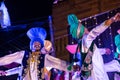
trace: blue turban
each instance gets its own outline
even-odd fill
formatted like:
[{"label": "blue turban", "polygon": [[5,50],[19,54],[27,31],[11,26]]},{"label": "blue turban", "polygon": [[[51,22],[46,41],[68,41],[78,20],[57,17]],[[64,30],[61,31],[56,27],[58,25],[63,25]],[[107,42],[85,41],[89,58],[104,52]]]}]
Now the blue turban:
[{"label": "blue turban", "polygon": [[44,44],[44,40],[45,40],[47,35],[46,30],[40,27],[35,27],[33,28],[32,28],[27,31],[27,35],[31,41],[30,42],[30,50],[34,50],[33,49],[32,47],[34,42],[37,41],[41,43],[41,46],[45,45]]}]

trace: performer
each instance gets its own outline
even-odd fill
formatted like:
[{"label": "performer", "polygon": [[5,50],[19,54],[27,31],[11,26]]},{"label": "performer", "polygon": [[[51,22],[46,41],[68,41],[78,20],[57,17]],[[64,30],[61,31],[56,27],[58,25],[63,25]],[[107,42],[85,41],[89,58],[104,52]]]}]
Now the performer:
[{"label": "performer", "polygon": [[119,60],[120,60],[120,29],[116,32],[119,34],[115,36],[115,41],[116,49],[115,58]]},{"label": "performer", "polygon": [[[119,64],[120,62],[120,29],[118,29],[117,32],[118,33],[115,37],[114,39],[116,48],[116,51],[114,55],[115,59],[118,60]],[[115,80],[120,80],[120,72],[116,72],[115,75]]]},{"label": "performer", "polygon": [[[81,61],[82,64],[81,69],[81,76],[82,76],[84,80],[109,80],[108,77],[107,73],[106,72],[116,71],[120,72],[120,66],[118,62],[116,60],[111,62],[111,64],[106,64],[106,66],[103,62],[103,59],[99,50],[95,44],[94,44],[93,40],[95,40],[97,36],[98,36],[106,30],[113,22],[120,21],[120,13],[117,13],[115,16],[105,21],[101,24],[93,29],[89,32],[88,29],[83,26],[76,16],[77,15],[72,14],[68,15],[68,22],[70,26],[70,33],[74,39],[75,38],[78,42],[78,46],[81,54],[82,63]],[[75,57],[74,61],[78,60]],[[111,66],[109,70],[109,65]]]},{"label": "performer", "polygon": [[32,29],[28,30],[27,34],[31,41],[30,42],[30,48],[31,52],[29,54],[29,52],[24,50],[15,52],[15,53],[8,55],[5,56],[0,58],[0,65],[6,65],[10,64],[14,62],[21,65],[21,66],[10,69],[6,71],[2,71],[0,72],[2,75],[0,76],[6,76],[18,73],[19,75],[18,80],[40,80],[38,79],[45,80],[50,80],[50,74],[51,76],[50,70],[53,68],[60,70],[65,71],[66,74],[65,75],[66,80],[68,79],[68,72],[67,67],[69,64],[68,62],[64,61],[49,55],[49,52],[50,54],[53,50],[51,41],[45,40],[46,36],[47,35],[45,30],[42,28],[34,27],[36,28],[30,28]]},{"label": "performer", "polygon": [[7,75],[5,76],[18,73],[19,75],[19,76],[18,80],[40,80],[38,79],[43,80],[49,80],[50,78],[50,73],[46,71],[48,70],[45,68],[44,67],[44,63],[45,55],[48,54],[48,53],[53,51],[52,45],[50,41],[46,40],[45,41],[47,34],[45,30],[45,29],[38,27],[34,27],[36,28],[32,28],[28,30],[27,35],[30,39],[31,40],[30,43],[30,48],[31,52],[29,53],[28,51],[22,50],[24,51],[19,51],[9,55],[5,56],[1,58],[0,59],[0,65],[5,65],[10,64],[14,62],[19,63],[17,64],[21,64],[21,66],[17,67],[14,68],[3,72],[2,70],[1,73],[3,75]]},{"label": "performer", "polygon": [[[44,72],[47,71],[44,67],[44,63],[45,55],[44,53],[43,55],[41,51],[41,49],[45,53],[45,52],[48,53],[51,51],[52,47],[52,46],[51,42],[46,40],[47,41],[45,41],[47,34],[45,30],[46,29],[41,28],[37,27],[39,28],[30,28],[32,29],[28,30],[27,35],[30,39],[31,40],[30,43],[30,48],[32,52],[30,54],[26,54],[26,55],[23,59],[23,66],[24,70],[23,75],[24,73],[23,78],[23,80],[38,80],[40,79],[45,80],[43,79],[48,78],[48,75]],[[29,65],[24,64],[26,63]],[[43,48],[45,49],[43,49],[42,48],[45,47]],[[30,57],[27,57],[28,56]]]}]

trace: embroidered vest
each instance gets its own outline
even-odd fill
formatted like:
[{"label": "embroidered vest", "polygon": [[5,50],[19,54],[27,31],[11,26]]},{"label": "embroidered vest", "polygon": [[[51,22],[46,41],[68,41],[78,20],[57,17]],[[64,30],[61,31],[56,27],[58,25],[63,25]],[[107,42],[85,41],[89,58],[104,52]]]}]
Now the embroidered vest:
[{"label": "embroidered vest", "polygon": [[[42,72],[43,74],[44,61],[45,55],[43,54],[39,54],[41,55],[38,55],[37,65],[38,63],[37,67],[38,73],[38,80],[43,80],[45,79],[41,76],[43,75]],[[23,71],[22,75],[23,73],[23,79],[25,77],[29,68],[30,61],[29,61],[31,57],[31,53],[27,52],[26,51],[22,62],[23,64]],[[34,76],[34,75],[33,74],[33,76]]]},{"label": "embroidered vest", "polygon": [[93,48],[94,44],[93,41],[90,47],[87,52],[88,53],[83,53],[82,50],[82,46],[81,48],[82,44],[80,41],[79,47],[81,52],[81,57],[82,61],[81,64],[82,62],[81,71],[81,76],[86,77],[84,78],[88,78],[91,74],[91,71],[93,67],[92,64]]}]

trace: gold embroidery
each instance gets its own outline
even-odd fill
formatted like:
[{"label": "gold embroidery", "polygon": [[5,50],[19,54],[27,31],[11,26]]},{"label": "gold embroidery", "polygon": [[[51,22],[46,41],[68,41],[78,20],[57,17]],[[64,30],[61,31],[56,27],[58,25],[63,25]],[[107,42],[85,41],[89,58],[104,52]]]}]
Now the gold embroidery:
[{"label": "gold embroidery", "polygon": [[[41,52],[32,52],[32,54],[29,54],[29,57],[27,61],[27,66],[26,67],[28,68],[24,69],[24,72],[23,77],[25,77],[25,76],[30,69],[30,62],[37,62],[37,71],[38,69],[37,73],[38,79],[40,76],[39,77],[40,72],[38,68],[39,68],[40,60],[39,61],[40,53]],[[43,78],[44,80],[44,75]],[[41,78],[40,80],[42,80]]]},{"label": "gold embroidery", "polygon": [[34,58],[39,57],[37,56],[41,53],[39,52],[32,52],[31,57],[30,57],[32,62],[36,62],[36,59]]},{"label": "gold embroidery", "polygon": [[93,67],[92,62],[92,57],[93,53],[89,50],[87,55],[82,66],[82,70],[84,71],[88,71],[92,70]]}]

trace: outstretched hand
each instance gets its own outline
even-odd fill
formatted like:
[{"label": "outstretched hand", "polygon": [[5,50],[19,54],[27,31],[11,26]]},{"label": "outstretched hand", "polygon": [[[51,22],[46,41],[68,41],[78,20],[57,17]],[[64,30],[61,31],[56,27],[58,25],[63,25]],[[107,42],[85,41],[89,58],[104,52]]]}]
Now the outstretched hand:
[{"label": "outstretched hand", "polygon": [[106,19],[105,25],[109,26],[114,22],[120,21],[120,13],[117,13],[116,15],[107,20]]},{"label": "outstretched hand", "polygon": [[112,18],[113,22],[115,22],[120,21],[120,13],[118,13],[113,17]]}]

